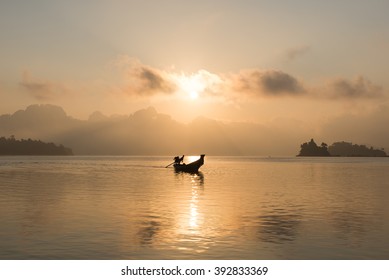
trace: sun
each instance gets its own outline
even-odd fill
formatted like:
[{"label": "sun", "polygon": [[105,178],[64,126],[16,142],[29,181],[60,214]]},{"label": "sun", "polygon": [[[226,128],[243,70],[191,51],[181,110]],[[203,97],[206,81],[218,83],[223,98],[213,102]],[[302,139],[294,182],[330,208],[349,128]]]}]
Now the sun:
[{"label": "sun", "polygon": [[205,97],[215,90],[220,85],[222,81],[220,77],[205,70],[200,70],[196,72],[191,74],[184,73],[176,74],[172,74],[172,78],[177,85],[178,85],[179,91],[186,98],[193,101],[201,98]]},{"label": "sun", "polygon": [[188,100],[194,101],[200,99],[205,99],[218,94],[215,93],[220,92],[224,80],[216,74],[211,73],[205,70],[200,70],[190,74],[182,72],[180,73],[171,73],[170,76],[172,80],[178,87],[178,93],[184,98]]},{"label": "sun", "polygon": [[190,99],[194,100],[198,99],[201,93],[203,92],[207,85],[206,84],[200,76],[196,74],[192,75],[185,76],[187,75],[182,75],[179,79],[179,86],[182,92],[184,92]]},{"label": "sun", "polygon": [[194,90],[190,92],[189,95],[192,100],[198,99],[199,95],[200,94],[196,91]]}]

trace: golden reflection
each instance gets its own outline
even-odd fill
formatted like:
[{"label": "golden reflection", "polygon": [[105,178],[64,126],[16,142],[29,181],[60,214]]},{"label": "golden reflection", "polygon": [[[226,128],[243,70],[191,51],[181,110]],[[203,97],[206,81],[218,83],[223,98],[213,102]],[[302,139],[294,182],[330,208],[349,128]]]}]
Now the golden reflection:
[{"label": "golden reflection", "polygon": [[189,224],[190,228],[197,228],[198,226],[198,208],[199,204],[198,197],[199,196],[198,191],[198,187],[196,183],[196,179],[194,177],[198,175],[194,174],[193,175],[191,179],[192,190],[191,191],[190,210],[190,215]]},{"label": "golden reflection", "polygon": [[189,224],[191,228],[194,228],[198,226],[197,221],[198,212],[197,211],[197,205],[195,203],[191,203],[190,219]]},{"label": "golden reflection", "polygon": [[204,177],[202,172],[192,174],[186,173],[180,173],[176,175],[182,182],[184,187],[189,187],[186,191],[187,197],[182,199],[183,204],[179,211],[176,230],[176,234],[178,237],[178,244],[177,249],[184,251],[190,251],[198,253],[203,252],[209,248],[209,244],[206,240],[207,235],[204,231],[205,226],[204,225],[205,219],[204,214],[204,210],[202,207],[202,197],[204,190]]},{"label": "golden reflection", "polygon": [[187,229],[185,229],[185,232],[189,232],[192,234],[199,234],[199,230],[201,229],[201,221],[203,221],[203,216],[200,210],[200,192],[203,191],[204,183],[204,178],[203,174],[199,172],[194,174],[182,174],[184,177],[184,181],[189,179],[190,189],[189,208],[187,214],[184,216],[187,216],[187,222],[185,222]]},{"label": "golden reflection", "polygon": [[136,209],[140,210],[136,213],[132,212],[128,215],[133,222],[128,224],[126,239],[125,244],[131,244],[136,243],[144,250],[145,254],[153,248],[163,247],[179,251],[183,254],[192,257],[209,251],[214,244],[214,240],[215,234],[213,226],[210,226],[210,220],[207,212],[206,201],[204,201],[204,176],[202,172],[193,173],[174,172],[176,183],[173,187],[175,195],[167,197],[168,203],[161,204],[157,197],[164,194],[164,192],[156,193],[153,192],[152,196],[142,202],[139,200]]}]

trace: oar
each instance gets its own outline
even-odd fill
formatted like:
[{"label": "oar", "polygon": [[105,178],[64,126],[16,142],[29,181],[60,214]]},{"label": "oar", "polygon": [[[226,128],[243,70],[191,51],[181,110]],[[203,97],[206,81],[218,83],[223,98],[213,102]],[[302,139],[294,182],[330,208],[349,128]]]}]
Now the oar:
[{"label": "oar", "polygon": [[166,166],[165,168],[166,168],[175,163],[176,162],[172,162],[172,163]]}]

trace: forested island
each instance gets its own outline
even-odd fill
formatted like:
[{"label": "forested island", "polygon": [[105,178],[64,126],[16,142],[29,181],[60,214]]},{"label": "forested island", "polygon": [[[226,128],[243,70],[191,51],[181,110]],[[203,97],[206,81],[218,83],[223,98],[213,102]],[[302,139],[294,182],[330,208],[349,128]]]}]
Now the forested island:
[{"label": "forested island", "polygon": [[0,137],[0,155],[73,155],[72,149],[62,146],[64,145],[57,145],[53,143],[46,143],[39,140],[25,139],[18,140],[13,136],[8,138]]},{"label": "forested island", "polygon": [[322,143],[319,147],[312,138],[311,141],[301,144],[301,148],[298,156],[330,156],[353,157],[386,157],[387,155],[384,149],[376,149],[372,147],[369,148],[365,145],[352,144],[351,142],[346,142],[342,141],[340,142],[336,142],[329,146],[325,143]]}]

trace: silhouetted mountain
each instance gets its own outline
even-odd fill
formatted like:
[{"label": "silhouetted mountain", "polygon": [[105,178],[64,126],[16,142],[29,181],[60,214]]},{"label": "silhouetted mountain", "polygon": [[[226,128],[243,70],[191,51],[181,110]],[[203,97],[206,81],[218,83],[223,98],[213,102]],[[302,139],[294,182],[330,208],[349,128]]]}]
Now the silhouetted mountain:
[{"label": "silhouetted mountain", "polygon": [[88,121],[95,122],[105,121],[108,120],[108,117],[101,113],[102,112],[96,111],[90,115],[88,119]]},{"label": "silhouetted mountain", "polygon": [[171,155],[184,154],[231,155],[290,155],[295,151],[296,143],[309,136],[310,130],[304,130],[304,126],[292,121],[283,126],[275,124],[262,125],[253,123],[233,122],[228,123],[200,117],[187,124],[177,122],[168,115],[159,113],[152,107],[140,110],[129,115],[106,116],[100,112],[95,112],[91,114],[88,120],[78,120],[67,115],[61,107],[50,105],[32,105],[23,110],[19,110],[13,114],[0,116],[0,135],[7,137],[14,135],[18,139],[39,139],[45,142],[59,143],[71,148],[74,154],[83,155]]},{"label": "silhouetted mountain", "polygon": [[12,135],[10,138],[0,137],[0,155],[73,155],[72,150],[61,145],[58,146],[53,143],[45,143],[39,140],[26,139],[16,140]]},{"label": "silhouetted mountain", "polygon": [[83,122],[67,116],[63,109],[60,107],[52,105],[31,105],[24,110],[20,110],[11,115],[4,115],[0,116],[0,135],[7,136],[15,135],[15,137],[20,138],[42,139],[44,141],[62,143],[60,136],[65,134],[80,126]]},{"label": "silhouetted mountain", "polygon": [[[33,105],[24,110],[20,110],[13,114],[0,116],[0,135],[14,135],[19,138],[35,138],[50,142],[61,143],[72,148],[75,154],[118,155],[147,155],[184,153],[189,154],[199,154],[204,153],[211,154],[238,155],[247,152],[247,154],[256,154],[255,146],[240,150],[238,146],[245,143],[237,143],[231,138],[232,125],[226,125],[220,122],[204,118],[199,118],[188,124],[179,123],[167,115],[159,113],[152,107],[140,110],[128,116],[114,116],[108,117],[99,112],[95,112],[85,121],[74,119],[66,115],[62,108],[51,105]],[[246,132],[251,134],[254,139],[254,133],[248,130]]]}]

